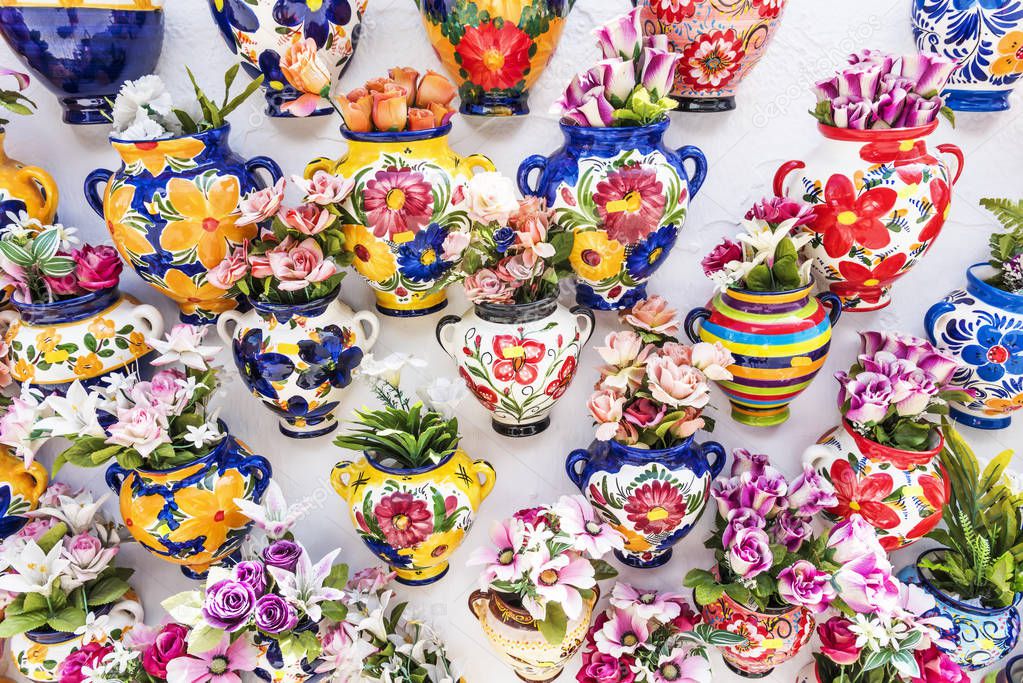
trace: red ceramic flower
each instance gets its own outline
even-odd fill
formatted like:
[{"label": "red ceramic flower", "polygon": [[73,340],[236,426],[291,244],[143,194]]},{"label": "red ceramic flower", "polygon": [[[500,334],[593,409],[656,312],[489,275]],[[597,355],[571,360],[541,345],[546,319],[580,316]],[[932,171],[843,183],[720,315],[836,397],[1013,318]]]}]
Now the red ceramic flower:
[{"label": "red ceramic flower", "polygon": [[700,35],[684,49],[681,63],[679,69],[685,84],[695,90],[718,90],[728,85],[740,70],[745,54],[742,41],[733,28],[726,31],[716,31]]},{"label": "red ceramic flower", "polygon": [[397,234],[410,231],[416,233],[430,222],[433,214],[433,195],[430,183],[426,181],[423,175],[408,168],[391,167],[380,171],[367,183],[363,196],[364,206],[369,223],[376,237],[390,239]]},{"label": "red ceramic flower", "polygon": [[426,539],[434,530],[433,514],[425,501],[416,499],[408,493],[393,493],[381,499],[374,509],[374,513],[377,523],[382,531],[388,544],[397,549],[413,547]]},{"label": "red ceramic flower", "polygon": [[846,459],[838,459],[831,465],[830,474],[832,484],[836,491],[838,504],[828,510],[831,514],[845,519],[856,513],[860,514],[867,522],[879,529],[893,529],[901,522],[899,516],[884,500],[893,491],[893,481],[890,475],[883,473],[877,473],[866,477],[860,478]]},{"label": "red ceramic flower", "polygon": [[875,164],[893,164],[896,171],[900,178],[908,184],[915,184],[921,182],[924,170],[929,166],[937,165],[937,159],[928,153],[925,141],[921,140],[889,141],[884,141],[869,143],[861,148],[860,157],[865,161]]},{"label": "red ceramic flower", "polygon": [[844,261],[839,263],[839,272],[846,281],[832,286],[834,292],[842,296],[857,296],[867,303],[879,303],[885,287],[890,286],[906,263],[907,257],[905,253],[897,253],[882,260],[875,268],[871,269],[857,262],[851,261]]},{"label": "red ceramic flower", "polygon": [[678,23],[694,15],[698,4],[704,0],[651,0],[650,5],[650,9],[655,16],[662,22],[667,23]]},{"label": "red ceramic flower", "polygon": [[548,385],[545,391],[546,395],[555,400],[560,399],[568,389],[576,371],[577,364],[575,356],[569,356],[562,365],[555,380]]},{"label": "red ceramic flower", "polygon": [[947,218],[951,205],[951,191],[945,180],[938,178],[931,181],[929,186],[932,203],[935,213],[919,236],[919,242],[924,243],[937,237]]},{"label": "red ceramic flower", "polygon": [[657,229],[663,216],[666,203],[663,185],[658,179],[655,169],[632,165],[611,173],[603,180],[597,184],[594,199],[608,238],[626,245],[637,244]]},{"label": "red ceramic flower", "polygon": [[686,503],[676,488],[664,481],[654,480],[643,485],[631,495],[624,506],[628,518],[640,533],[649,534],[661,534],[673,530],[684,518],[687,510]]},{"label": "red ceramic flower", "polygon": [[894,208],[898,195],[895,190],[885,187],[874,188],[857,197],[853,182],[845,176],[837,174],[831,177],[825,186],[825,203],[814,206],[815,219],[810,227],[815,231],[824,235],[823,244],[828,255],[835,258],[846,254],[854,243],[870,249],[884,248],[890,241],[890,234],[881,219]]},{"label": "red ceramic flower", "polygon": [[491,388],[476,383],[465,369],[461,367],[460,373],[469,391],[489,410],[494,410],[498,402],[498,395]]},{"label": "red ceramic flower", "polygon": [[464,36],[456,48],[462,68],[468,73],[470,82],[486,90],[503,89],[512,88],[522,80],[530,67],[529,52],[533,44],[529,35],[509,21],[502,21],[500,27],[492,20],[476,26],[466,26]]},{"label": "red ceramic flower", "polygon": [[754,0],[753,4],[757,7],[761,18],[777,18],[783,9],[785,0]]},{"label": "red ceramic flower", "polygon": [[493,373],[495,378],[502,382],[508,382],[515,381],[523,385],[529,385],[537,379],[539,373],[536,365],[543,359],[546,350],[544,345],[534,340],[524,339],[510,335],[499,335],[494,338],[493,345],[494,353],[497,359],[493,366]]}]

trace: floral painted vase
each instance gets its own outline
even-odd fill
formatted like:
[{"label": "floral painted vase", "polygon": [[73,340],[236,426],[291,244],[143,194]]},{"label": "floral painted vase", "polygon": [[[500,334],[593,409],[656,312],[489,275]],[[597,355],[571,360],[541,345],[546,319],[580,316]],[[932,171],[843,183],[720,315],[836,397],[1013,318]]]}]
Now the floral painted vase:
[{"label": "floral painted vase", "polygon": [[[283,176],[278,164],[266,157],[255,157],[246,161],[232,151],[228,143],[230,125],[193,135],[145,142],[111,139],[112,145],[123,161],[117,172],[101,169],[91,172],[85,182],[86,199],[95,212],[105,219],[115,244],[124,259],[133,266],[142,279],[178,304],[182,321],[192,324],[213,323],[219,314],[235,308],[237,302],[207,280],[207,270],[219,264],[231,249],[256,235],[257,225],[238,226],[240,197],[265,185],[255,172],[262,168],[275,182]],[[105,194],[101,197],[97,187],[106,182]]]},{"label": "floral painted vase", "polygon": [[593,312],[579,306],[570,310],[558,304],[556,296],[533,303],[512,305],[478,304],[463,316],[446,316],[438,323],[436,334],[441,346],[455,361],[460,374],[470,391],[492,416],[492,426],[497,433],[511,437],[528,437],[544,431],[550,424],[550,412],[569,387],[576,373],[580,354],[592,334],[594,323]]},{"label": "floral painted vase", "polygon": [[1012,652],[1019,641],[1021,622],[1018,606],[1023,595],[1018,593],[1012,605],[999,609],[992,609],[965,602],[952,595],[947,594],[931,582],[929,570],[920,567],[921,561],[929,557],[936,559],[942,553],[942,549],[932,549],[921,554],[915,564],[906,567],[897,574],[902,582],[915,584],[931,595],[937,604],[924,615],[928,617],[940,616],[952,621],[952,628],[941,632],[941,639],[952,647],[938,646],[963,668],[969,671],[978,671],[1000,662]]},{"label": "floral painted vase", "polygon": [[841,521],[857,514],[874,527],[882,546],[889,552],[905,547],[920,539],[938,525],[950,494],[948,478],[938,459],[944,444],[944,437],[936,430],[931,450],[922,452],[899,450],[869,440],[854,431],[847,421],[826,433],[804,453],[803,462],[816,470],[833,485],[838,501],[837,505],[824,511],[825,516],[834,521]]},{"label": "floral painted vase", "polygon": [[64,111],[64,122],[72,124],[108,124],[112,101],[124,83],[154,72],[161,52],[164,32],[163,0],[4,0],[0,5],[0,33],[10,48],[59,100]]},{"label": "floral painted vase", "polygon": [[959,67],[952,75],[943,93],[945,105],[956,111],[973,112],[991,112],[1009,109],[1009,96],[1023,71],[1023,0],[912,0],[913,31],[918,50],[942,55],[958,63]]},{"label": "floral painted vase", "polygon": [[163,318],[155,307],[142,304],[132,296],[123,294],[115,287],[52,303],[32,304],[12,299],[13,309],[0,311],[0,321],[8,323],[5,339],[10,348],[11,375],[16,381],[36,387],[46,393],[63,393],[76,379],[89,386],[110,373],[134,364],[152,350],[146,343],[146,338],[159,337],[163,332]]},{"label": "floral painted vase", "polygon": [[963,154],[957,146],[948,144],[937,145],[937,152],[955,157],[955,169],[930,153],[926,139],[937,128],[938,120],[928,125],[914,128],[878,130],[844,129],[818,124],[823,141],[804,161],[788,161],[779,168],[774,180],[775,195],[801,199],[813,206],[814,218],[804,229],[814,234],[807,249],[813,258],[813,271],[820,286],[840,296],[846,310],[859,312],[881,309],[890,303],[890,289],[896,280],[906,274],[929,249],[940,232],[951,208],[952,189],[963,169]]},{"label": "floral painted vase", "polygon": [[[84,636],[73,633],[59,632],[47,628],[16,635],[7,640],[11,660],[18,672],[30,680],[41,682],[53,682],[61,680],[57,672],[61,663],[85,645]],[[105,624],[96,636],[102,642],[118,641],[138,624],[144,623],[144,611],[141,603],[134,591],[129,591],[120,602],[103,606],[94,613],[95,617],[105,617]]]},{"label": "floral painted vase", "polygon": [[774,426],[784,423],[790,416],[789,404],[807,388],[827,360],[833,328],[842,313],[841,300],[831,292],[812,295],[813,284],[801,288],[783,292],[761,292],[731,288],[716,294],[706,308],[696,308],[688,314],[684,325],[690,340],[722,344],[733,356],[735,363],[728,368],[734,378],[718,383],[730,401],[732,418],[739,423],[754,426]]},{"label": "floral painted vase", "polygon": [[[557,222],[576,233],[570,262],[578,281],[577,302],[582,305],[599,310],[626,309],[646,297],[646,282],[666,260],[685,221],[689,204],[706,179],[707,162],[701,150],[691,145],[673,151],[665,147],[662,139],[670,123],[666,121],[642,127],[594,128],[560,123],[566,144],[547,158],[536,154],[523,161],[518,172],[518,185],[523,194],[544,197],[555,212]],[[693,161],[694,173],[690,179],[685,168],[686,161]],[[540,171],[535,186],[529,182],[533,171]]]},{"label": "floral painted vase", "polygon": [[665,34],[672,51],[683,56],[676,71],[673,95],[679,102],[681,112],[719,112],[735,109],[735,89],[762,58],[777,29],[788,0],[633,0],[633,4],[643,7],[642,18],[645,35]]},{"label": "floral painted vase", "polygon": [[[268,683],[304,683],[314,677],[316,667],[323,660],[317,659],[311,662],[300,655],[285,655],[282,651],[280,644],[275,640],[257,632],[254,638],[254,643],[258,650],[256,668],[252,671],[256,679]],[[319,625],[307,620],[292,629],[296,634],[309,631],[315,632]]]},{"label": "floral painted vase", "polygon": [[438,464],[414,468],[391,467],[375,454],[367,454],[357,462],[339,462],[331,472],[331,483],[338,494],[346,503],[356,531],[370,550],[390,566],[397,575],[396,580],[404,585],[423,586],[439,581],[448,571],[450,558],[472,526],[482,502],[490,495],[496,480],[495,470],[484,460],[473,460],[460,449],[445,456]]},{"label": "floral painted vase", "polygon": [[[106,483],[119,498],[120,510],[124,522],[134,539],[153,554],[181,567],[188,578],[203,579],[210,566],[226,560],[240,548],[253,523],[241,511],[234,500],[238,498],[260,503],[273,475],[270,463],[262,456],[252,455],[246,446],[228,434],[209,454],[193,463],[165,470],[125,469],[114,463],[106,471]],[[227,426],[221,423],[220,432],[227,434]]]},{"label": "floral painted vase", "polygon": [[953,380],[954,385],[974,392],[974,400],[967,404],[953,404],[950,408],[951,418],[978,429],[1004,429],[1010,425],[1012,413],[1023,407],[1023,295],[1010,293],[988,284],[987,280],[995,275],[995,270],[985,263],[977,263],[966,270],[966,287],[952,292],[929,309],[925,316],[925,328],[933,344],[941,350],[955,357],[959,365]]},{"label": "floral painted vase", "polygon": [[[219,318],[217,328],[224,345],[232,348],[234,360],[243,381],[252,394],[280,418],[280,430],[286,436],[293,438],[313,438],[334,432],[338,424],[335,412],[366,352],[371,350],[379,335],[379,319],[369,311],[355,313],[339,299],[336,290],[333,295],[302,304],[279,304],[251,299],[252,310],[244,314],[230,310]],[[234,334],[227,331],[230,323],[235,323]]]},{"label": "floral painted vase", "polygon": [[439,58],[460,88],[461,110],[465,114],[485,116],[511,116],[528,114],[528,92],[553,57],[567,17],[576,0],[413,0],[420,11],[428,38]]},{"label": "floral painted vase", "polygon": [[17,160],[9,158],[4,148],[5,134],[0,131],[0,230],[12,225],[8,213],[16,216],[23,212],[45,225],[53,224],[56,215],[59,197],[58,187],[52,176],[44,169],[34,166],[28,166]]},{"label": "floral painted vase", "polygon": [[6,446],[0,446],[0,541],[22,529],[29,519],[24,514],[35,509],[48,484],[49,478],[47,470],[40,462],[35,461],[26,469],[23,459],[12,454]]},{"label": "floral painted vase", "polygon": [[814,633],[815,623],[810,611],[801,607],[771,610],[760,612],[743,606],[725,593],[718,601],[703,606],[701,612],[705,623],[712,628],[722,630],[745,637],[748,641],[743,645],[723,646],[719,648],[726,666],[735,673],[748,678],[766,678],[776,666],[793,659]]},{"label": "floral painted vase", "polygon": [[468,604],[470,612],[475,616],[488,640],[500,659],[511,668],[522,681],[544,683],[557,679],[564,667],[575,655],[583,644],[591,622],[594,607],[599,597],[599,586],[594,589],[595,596],[584,602],[582,614],[568,622],[564,640],[556,645],[549,643],[540,632],[536,622],[527,610],[515,601],[498,593],[476,590],[469,597]]},{"label": "floral painted vase", "polygon": [[449,147],[448,140],[450,124],[423,131],[355,133],[342,127],[341,134],[348,144],[348,151],[340,160],[318,159],[305,168],[307,178],[320,169],[355,180],[355,189],[343,203],[341,217],[345,239],[344,248],[353,254],[353,266],[376,292],[378,310],[383,314],[396,317],[412,317],[430,314],[447,306],[446,292],[433,290],[438,279],[455,264],[442,258],[443,242],[449,232],[469,230],[469,220],[466,211],[466,187],[475,169],[497,170],[491,161],[482,155],[460,156]]},{"label": "floral painted vase", "polygon": [[614,551],[619,560],[632,567],[651,568],[662,566],[671,559],[673,546],[688,534],[701,517],[710,495],[710,483],[722,470],[727,456],[722,446],[714,441],[696,445],[692,436],[672,448],[660,450],[642,449],[623,445],[615,441],[594,441],[588,450],[575,450],[566,458],[567,475],[590,502],[604,521],[625,537],[624,551]]},{"label": "floral painted vase", "polygon": [[[281,68],[281,61],[293,43],[313,39],[318,49],[317,55],[322,63],[329,68],[332,82],[336,82],[347,69],[360,35],[360,25],[368,0],[320,0],[313,2],[302,0],[207,0],[214,19],[229,47],[243,60],[242,65],[252,78],[264,75],[263,86],[267,103],[267,114],[274,117],[291,117],[281,106],[302,96],[288,81]],[[312,115],[326,115],[334,112],[330,106],[322,106]]]}]

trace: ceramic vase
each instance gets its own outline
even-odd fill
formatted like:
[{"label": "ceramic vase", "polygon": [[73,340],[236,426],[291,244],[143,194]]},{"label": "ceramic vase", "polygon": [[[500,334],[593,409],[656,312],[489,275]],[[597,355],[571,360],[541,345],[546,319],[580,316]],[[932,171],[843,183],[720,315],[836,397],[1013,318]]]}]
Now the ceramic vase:
[{"label": "ceramic vase", "polygon": [[556,296],[541,301],[524,304],[478,304],[463,316],[446,316],[437,324],[436,335],[442,347],[455,361],[460,374],[469,390],[491,415],[494,430],[503,436],[528,437],[544,431],[550,424],[550,412],[568,389],[576,373],[580,354],[592,334],[594,323],[593,312],[581,307],[570,309],[558,304]]},{"label": "ceramic vase", "polygon": [[963,154],[956,145],[944,144],[936,146],[938,153],[955,158],[953,167],[931,154],[926,138],[937,128],[938,121],[916,128],[876,130],[856,130],[817,125],[824,140],[805,159],[783,163],[774,178],[774,194],[803,200],[813,206],[814,219],[802,229],[814,234],[806,250],[813,258],[813,272],[821,289],[828,289],[842,298],[846,310],[859,312],[881,309],[890,303],[892,285],[924,256],[940,233],[951,207],[952,189],[963,169]]},{"label": "ceramic vase", "polygon": [[106,483],[119,498],[120,511],[125,525],[135,540],[153,554],[169,562],[180,565],[184,574],[193,579],[203,579],[210,566],[225,561],[240,548],[253,523],[241,511],[234,500],[238,498],[260,503],[273,474],[270,464],[264,457],[251,454],[247,447],[229,434],[225,424],[220,424],[220,432],[228,435],[205,456],[190,464],[162,470],[139,469],[127,470],[116,463],[111,464],[106,473]]},{"label": "ceramic vase", "polygon": [[[353,379],[353,373],[361,364],[363,355],[371,350],[379,335],[379,319],[369,311],[355,313],[339,299],[336,290],[332,295],[301,304],[281,304],[251,299],[252,310],[244,314],[234,311],[225,312],[218,321],[218,332],[225,345],[231,348],[242,380],[255,397],[280,418],[279,428],[284,435],[293,438],[314,438],[334,432],[338,424],[335,412]],[[231,322],[235,325],[233,334],[228,329]]]},{"label": "ceramic vase", "polygon": [[799,672],[796,677],[795,683],[829,683],[823,680],[817,670],[817,666],[816,662],[812,661],[806,664]]},{"label": "ceramic vase", "polygon": [[355,189],[343,203],[341,219],[345,238],[344,248],[353,254],[353,266],[376,292],[378,311],[390,317],[412,317],[426,315],[443,309],[447,302],[445,291],[433,291],[434,284],[455,264],[442,259],[443,241],[450,232],[470,229],[466,212],[466,186],[475,169],[496,170],[490,160],[481,155],[462,157],[451,149],[448,143],[450,124],[422,131],[355,133],[342,127],[341,134],[348,144],[347,153],[339,160],[317,159],[306,168],[306,176],[310,177],[319,169],[355,180]]},{"label": "ceramic vase", "polygon": [[[17,672],[32,681],[51,682],[62,680],[57,672],[61,663],[85,645],[84,635],[56,631],[47,628],[19,634],[8,639],[11,660]],[[144,611],[141,603],[133,591],[129,591],[121,601],[100,607],[93,612],[94,616],[108,618],[102,630],[101,642],[118,641],[136,625],[144,623]]]},{"label": "ceramic vase", "polygon": [[1004,669],[996,674],[990,674],[984,679],[984,683],[1023,683],[1023,656],[1016,656],[1008,661]]},{"label": "ceramic vase", "polygon": [[[666,148],[662,139],[670,123],[666,121],[642,127],[592,128],[561,123],[565,144],[548,158],[535,154],[521,163],[518,173],[518,185],[523,194],[544,197],[554,210],[557,222],[576,233],[570,261],[578,282],[577,301],[581,305],[600,310],[625,309],[646,297],[646,282],[666,260],[685,221],[690,201],[706,180],[707,162],[700,149],[688,145],[675,151]],[[690,160],[695,170],[690,178],[684,166]],[[533,171],[539,171],[535,183],[530,182]]]},{"label": "ceramic vase", "polygon": [[359,462],[338,462],[331,474],[331,484],[346,504],[356,531],[370,550],[396,572],[398,582],[410,586],[424,586],[440,580],[448,571],[450,558],[472,526],[482,502],[490,495],[496,480],[494,469],[484,460],[472,460],[464,451],[455,450],[437,464],[413,468],[398,467],[388,456],[367,453]]},{"label": "ceramic vase", "polygon": [[741,605],[725,593],[719,600],[702,607],[701,611],[704,622],[710,627],[746,637],[748,643],[741,645],[719,647],[726,666],[738,675],[749,678],[767,678],[774,668],[792,659],[814,634],[815,622],[809,610],[801,607],[795,607],[757,611]]},{"label": "ceramic vase", "polygon": [[5,134],[0,131],[0,230],[6,229],[12,222],[8,214],[18,215],[23,212],[45,225],[53,224],[56,215],[59,197],[58,187],[52,176],[42,168],[26,165],[20,161],[8,157],[4,148]]},{"label": "ceramic vase", "polygon": [[462,113],[483,116],[513,116],[529,114],[528,92],[553,57],[567,17],[576,0],[413,0],[420,11],[428,38],[435,52],[459,88]]},{"label": "ceramic vase", "polygon": [[590,502],[604,521],[625,537],[624,551],[615,551],[616,557],[629,566],[646,569],[662,566],[671,559],[673,546],[688,534],[700,518],[710,497],[710,483],[722,470],[727,456],[722,446],[715,442],[697,443],[690,437],[671,448],[658,450],[643,449],[623,445],[615,441],[594,441],[588,450],[575,450],[566,458],[567,475]]},{"label": "ceramic vase", "polygon": [[1023,0],[914,0],[911,4],[914,37],[919,50],[945,56],[958,64],[942,94],[946,106],[956,111],[971,112],[995,112],[1009,109],[1009,97],[1023,70]]},{"label": "ceramic vase", "polygon": [[742,424],[761,427],[783,424],[790,416],[790,405],[809,385],[825,363],[828,356],[833,327],[841,316],[841,299],[829,292],[813,296],[813,284],[798,289],[781,292],[762,292],[730,288],[715,295],[708,305],[690,311],[684,323],[687,334],[693,342],[719,343],[731,352],[735,362],[728,368],[734,379],[717,382],[730,401],[732,418]]},{"label": "ceramic vase", "polygon": [[951,647],[938,646],[966,671],[977,671],[989,667],[1005,659],[1014,649],[1019,639],[1021,622],[1018,607],[1022,594],[1017,593],[1013,604],[1005,608],[993,609],[966,602],[941,590],[932,582],[929,570],[922,567],[920,562],[926,559],[938,560],[943,552],[951,552],[940,549],[931,549],[919,555],[915,563],[906,567],[897,574],[901,582],[916,584],[934,598],[936,606],[927,613],[927,617],[940,616],[952,621],[951,629],[941,632],[941,639],[951,643]]},{"label": "ceramic vase", "polygon": [[[256,667],[253,672],[256,679],[268,683],[304,683],[314,677],[316,666],[322,661],[318,659],[310,662],[304,658],[299,659],[294,656],[285,655],[279,643],[275,640],[257,632],[254,638],[254,643],[258,650]],[[307,620],[295,627],[292,632],[297,633],[309,631],[316,632],[318,625]]]},{"label": "ceramic vase", "polygon": [[[299,98],[302,94],[289,83],[281,68],[281,61],[293,43],[313,39],[318,49],[317,55],[323,65],[329,68],[332,83],[336,83],[348,66],[360,35],[360,24],[368,0],[320,0],[316,2],[281,2],[277,0],[207,0],[218,27],[231,50],[242,59],[242,65],[252,78],[264,75],[263,87],[267,104],[266,113],[273,117],[292,117],[282,106]],[[333,113],[333,108],[325,103],[311,115],[325,115]]]},{"label": "ceramic vase", "polygon": [[1023,407],[1023,295],[1008,292],[987,283],[997,272],[986,263],[977,263],[966,270],[966,287],[953,291],[927,311],[924,322],[928,337],[937,348],[955,357],[959,365],[952,381],[955,386],[974,391],[974,400],[967,404],[951,404],[950,415],[954,420],[975,428],[994,430],[1009,427],[1012,413]]},{"label": "ceramic vase", "polygon": [[564,640],[556,645],[548,642],[540,632],[533,617],[519,602],[499,593],[476,590],[470,595],[468,603],[470,612],[475,616],[492,647],[500,659],[511,668],[520,679],[527,682],[546,683],[559,677],[564,667],[575,655],[583,644],[591,622],[594,607],[599,597],[599,586],[594,596],[584,602],[582,613],[576,618],[568,621]]},{"label": "ceramic vase", "polygon": [[[178,303],[184,323],[199,324],[214,322],[219,314],[235,308],[237,302],[207,280],[207,271],[220,263],[232,249],[257,235],[257,225],[237,226],[239,201],[246,193],[266,187],[256,170],[264,170],[274,183],[283,176],[278,164],[266,157],[255,157],[247,161],[232,151],[229,142],[230,125],[193,135],[153,141],[110,140],[123,162],[117,172],[101,169],[91,172],[85,182],[86,199],[95,212],[105,219],[119,253],[148,284]],[[98,187],[105,182],[107,186],[102,197]]]},{"label": "ceramic vase", "polygon": [[163,332],[163,318],[155,307],[142,304],[132,296],[123,294],[116,287],[50,303],[34,304],[12,299],[13,308],[0,312],[0,321],[8,323],[5,339],[10,348],[11,376],[18,382],[36,387],[44,393],[64,393],[73,381],[79,380],[87,386],[96,384],[102,377],[136,363],[152,350],[146,343],[146,338],[159,337]]},{"label": "ceramic vase", "polygon": [[39,500],[46,490],[49,479],[47,470],[40,462],[36,461],[26,468],[23,459],[12,454],[6,446],[0,446],[0,541],[22,529],[29,520],[24,514],[37,508]]},{"label": "ceramic vase", "polygon": [[830,430],[803,454],[803,462],[816,470],[835,487],[838,504],[824,511],[825,517],[838,522],[857,513],[875,528],[881,545],[889,552],[910,545],[924,536],[938,525],[950,493],[948,478],[938,459],[944,444],[944,437],[935,429],[931,449],[921,452],[901,450],[881,445],[858,434],[847,421]]},{"label": "ceramic vase", "polygon": [[641,5],[644,34],[649,35],[663,34],[667,36],[670,49],[683,57],[676,71],[673,95],[679,102],[679,110],[687,112],[720,112],[735,109],[735,90],[765,54],[769,42],[775,35],[787,0],[633,0],[633,5]]},{"label": "ceramic vase", "polygon": [[0,9],[0,34],[22,62],[59,100],[64,112],[64,122],[72,124],[108,124],[112,103],[124,83],[154,72],[161,52],[164,32],[163,0],[4,0]]}]

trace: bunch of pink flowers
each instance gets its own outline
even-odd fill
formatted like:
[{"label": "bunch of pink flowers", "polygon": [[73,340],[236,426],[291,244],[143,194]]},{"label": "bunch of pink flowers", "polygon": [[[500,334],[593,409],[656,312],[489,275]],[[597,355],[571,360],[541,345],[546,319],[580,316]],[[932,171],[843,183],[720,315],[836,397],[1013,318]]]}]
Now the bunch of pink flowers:
[{"label": "bunch of pink flowers", "polygon": [[661,296],[653,296],[636,304],[621,317],[633,330],[611,332],[597,350],[606,364],[601,369],[601,376],[588,402],[588,408],[597,425],[596,438],[602,441],[614,440],[625,445],[652,448],[667,448],[688,437],[707,425],[707,419],[701,415],[710,402],[710,380],[721,381],[733,378],[727,369],[733,362],[732,356],[720,344],[700,343],[690,346],[679,343],[675,336],[679,331],[678,315]]}]

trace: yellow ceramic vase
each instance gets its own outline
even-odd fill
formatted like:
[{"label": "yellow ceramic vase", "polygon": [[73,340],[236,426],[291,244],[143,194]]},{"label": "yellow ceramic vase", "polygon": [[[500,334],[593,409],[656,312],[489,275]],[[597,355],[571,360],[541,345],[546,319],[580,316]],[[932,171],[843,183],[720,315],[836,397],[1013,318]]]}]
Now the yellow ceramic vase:
[{"label": "yellow ceramic vase", "polygon": [[472,526],[479,508],[492,491],[496,478],[494,468],[484,460],[473,460],[463,451],[457,450],[445,457],[439,464],[413,469],[390,466],[385,459],[368,453],[358,462],[339,462],[331,473],[331,484],[346,502],[356,531],[372,552],[390,565],[400,583],[412,586],[421,586],[436,582],[448,572],[450,558]]},{"label": "yellow ceramic vase", "polygon": [[341,132],[348,145],[348,152],[337,161],[320,158],[307,166],[306,178],[321,170],[356,180],[355,189],[341,207],[346,250],[352,253],[354,266],[376,292],[378,310],[383,314],[396,317],[412,317],[430,314],[447,306],[446,292],[434,290],[434,284],[455,264],[442,259],[443,240],[453,231],[469,231],[469,222],[466,207],[466,185],[476,169],[497,170],[492,162],[483,155],[460,156],[451,149],[448,142],[451,124],[423,131],[356,133],[343,128]]},{"label": "yellow ceramic vase", "polygon": [[26,468],[22,459],[11,454],[5,446],[0,446],[0,540],[20,530],[28,520],[24,515],[38,506],[39,499],[45,491],[48,483],[47,469],[36,460],[30,467]]},{"label": "yellow ceramic vase", "polygon": [[7,156],[4,146],[5,135],[0,131],[0,229],[10,224],[7,213],[18,214],[22,212],[44,224],[52,224],[57,211],[59,192],[56,182],[48,172],[36,166],[29,166]]}]

